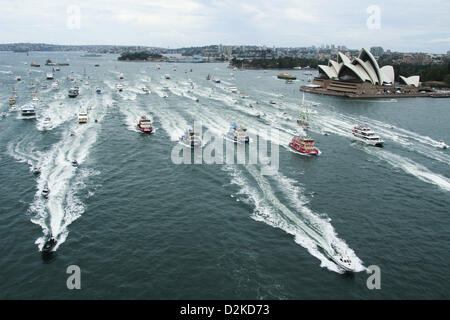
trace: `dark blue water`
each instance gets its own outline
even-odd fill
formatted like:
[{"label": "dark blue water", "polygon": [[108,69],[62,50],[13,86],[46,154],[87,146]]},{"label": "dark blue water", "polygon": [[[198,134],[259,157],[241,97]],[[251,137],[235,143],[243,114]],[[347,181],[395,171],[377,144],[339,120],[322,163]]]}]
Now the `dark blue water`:
[{"label": "dark blue water", "polygon": [[[450,290],[447,284],[450,241],[449,228],[450,152],[436,148],[440,139],[450,142],[448,99],[351,100],[305,94],[305,102],[312,111],[310,134],[322,152],[321,157],[309,158],[290,152],[287,146],[291,138],[299,132],[295,122],[303,97],[298,87],[309,77],[302,71],[295,71],[299,79],[292,85],[276,79],[277,71],[241,71],[228,69],[226,64],[166,64],[118,62],[115,55],[84,59],[80,53],[33,53],[29,55],[1,52],[0,57],[0,112],[8,112],[7,117],[0,119],[0,232],[2,243],[0,251],[0,297],[50,299],[72,298],[165,299],[352,299],[449,298]],[[194,125],[194,121],[201,121],[203,133],[210,132],[220,139],[234,120],[279,148],[279,169],[272,175],[262,175],[262,164],[174,164],[171,155],[185,129]],[[367,147],[351,140],[351,130],[355,124],[367,124],[386,141],[384,149]],[[8,102],[13,84],[17,91],[17,107],[32,102],[32,92],[37,89],[37,120],[23,120],[17,112],[10,111]],[[346,275],[327,255],[326,248],[333,248],[351,257],[360,272]],[[365,268],[375,264],[381,268],[381,290],[368,290]],[[81,267],[81,290],[68,290],[66,269],[70,264]],[[44,75],[52,69],[43,65],[47,58],[57,62],[70,62],[54,75],[60,89],[54,89]],[[43,259],[40,249],[50,232],[58,236],[57,250],[50,259]],[[139,134],[135,125],[143,113],[152,118],[156,132],[150,136]],[[88,109],[89,124],[77,125],[77,114],[82,109]],[[80,96],[74,99],[67,98],[67,90],[75,84],[80,86]],[[51,191],[48,201],[41,198],[40,192],[47,182]],[[219,85],[206,80],[207,73],[222,80]],[[236,86],[246,97],[229,92],[229,86]],[[42,169],[38,178],[30,171],[36,166]],[[31,61],[41,62],[41,68],[30,68]],[[75,158],[81,163],[78,169],[69,164]],[[119,93],[114,86],[120,82],[125,86]],[[96,86],[103,89],[101,96],[95,93]],[[141,89],[145,86],[152,92],[147,95]],[[43,123],[46,116],[51,118],[50,124]]]}]

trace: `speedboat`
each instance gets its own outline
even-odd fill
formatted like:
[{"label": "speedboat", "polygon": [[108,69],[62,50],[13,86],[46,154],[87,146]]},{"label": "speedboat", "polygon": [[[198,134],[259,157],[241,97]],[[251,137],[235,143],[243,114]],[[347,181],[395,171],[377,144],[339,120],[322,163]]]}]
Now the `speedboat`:
[{"label": "speedboat", "polygon": [[78,123],[80,124],[84,124],[88,122],[88,115],[86,111],[84,110],[80,111],[80,112],[78,116]]},{"label": "speedboat", "polygon": [[149,94],[150,93],[148,88],[144,87],[143,86],[142,90],[145,94]]},{"label": "speedboat", "polygon": [[51,118],[50,117],[46,117],[43,122],[44,126],[46,126],[50,125],[51,121]]},{"label": "speedboat", "polygon": [[14,97],[10,97],[12,98],[9,98],[9,103],[10,105],[14,105],[16,102],[15,98]]},{"label": "speedboat", "polygon": [[225,136],[235,142],[248,143],[249,143],[249,137],[247,133],[247,129],[245,127],[241,126],[238,127],[236,123],[234,122],[233,121],[232,125],[229,130],[226,134]]},{"label": "speedboat", "polygon": [[238,91],[237,87],[233,86],[229,87],[230,92],[235,93],[239,92]]},{"label": "speedboat", "polygon": [[141,132],[146,133],[152,133],[153,130],[151,124],[151,120],[144,115],[143,115],[139,121],[137,125],[137,127]]},{"label": "speedboat", "polygon": [[49,240],[46,241],[42,249],[42,252],[45,253],[49,253],[53,250],[57,243],[57,241],[52,235]]},{"label": "speedboat", "polygon": [[190,129],[187,129],[182,137],[180,137],[180,141],[185,145],[192,148],[201,146],[201,141],[199,136],[194,130]]},{"label": "speedboat", "polygon": [[17,76],[16,79],[17,81],[21,81],[21,76]]},{"label": "speedboat", "polygon": [[124,76],[122,72],[119,76],[119,79],[124,79]]},{"label": "speedboat", "polygon": [[102,92],[102,90],[101,89],[97,87],[96,90],[96,91],[97,94],[101,94]]},{"label": "speedboat", "polygon": [[384,141],[378,136],[367,126],[356,126],[352,131],[353,137],[357,140],[365,143],[372,146],[381,147],[383,146]]},{"label": "speedboat", "polygon": [[314,145],[314,141],[311,137],[307,136],[299,136],[293,138],[289,145],[292,149],[301,154],[308,155],[313,155],[317,156],[321,153],[320,152]]},{"label": "speedboat", "polygon": [[330,254],[331,259],[341,268],[346,271],[350,272],[354,272],[356,271],[355,267],[350,258],[339,253],[331,255]]},{"label": "speedboat", "polygon": [[123,86],[120,84],[116,84],[116,87],[119,92],[122,92],[123,90]]},{"label": "speedboat", "polygon": [[32,171],[33,173],[33,174],[37,176],[40,175],[41,171],[39,167],[35,167],[35,169],[34,167]]},{"label": "speedboat", "polygon": [[439,148],[446,149],[448,148],[448,145],[442,140],[440,140],[439,143]]},{"label": "speedboat", "polygon": [[51,73],[47,73],[46,75],[46,79],[49,80],[53,80],[54,76],[53,73],[49,72]]},{"label": "speedboat", "polygon": [[214,78],[213,81],[215,83],[221,83],[221,80],[218,78]]},{"label": "speedboat", "polygon": [[50,188],[49,190],[48,185],[46,185],[42,191],[42,196],[47,199],[49,195],[50,191]]},{"label": "speedboat", "polygon": [[36,116],[35,109],[33,105],[25,105],[21,107],[21,113],[22,117],[27,118],[35,118]]},{"label": "speedboat", "polygon": [[78,164],[77,160],[74,160],[71,162],[72,166],[77,167],[79,166],[79,162]]},{"label": "speedboat", "polygon": [[170,75],[169,74],[165,74],[164,77],[166,79],[170,79]]},{"label": "speedboat", "polygon": [[6,112],[2,112],[0,115],[2,117],[6,117],[7,115],[7,113]]},{"label": "speedboat", "polygon": [[16,112],[17,111],[17,107],[14,105],[11,106],[9,111],[12,112]]}]

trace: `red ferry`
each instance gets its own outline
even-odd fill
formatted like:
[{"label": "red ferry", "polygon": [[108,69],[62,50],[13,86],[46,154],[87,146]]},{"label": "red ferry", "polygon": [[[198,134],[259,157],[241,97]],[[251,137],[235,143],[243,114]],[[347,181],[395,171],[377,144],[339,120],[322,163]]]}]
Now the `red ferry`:
[{"label": "red ferry", "polygon": [[314,141],[311,137],[307,136],[302,137],[298,136],[300,137],[294,137],[290,143],[289,146],[294,150],[302,154],[309,155],[316,155],[316,156],[320,154],[320,152],[314,145]]},{"label": "red ferry", "polygon": [[153,130],[151,124],[151,120],[146,117],[147,116],[142,116],[137,125],[137,127],[141,132],[146,133],[152,133]]}]

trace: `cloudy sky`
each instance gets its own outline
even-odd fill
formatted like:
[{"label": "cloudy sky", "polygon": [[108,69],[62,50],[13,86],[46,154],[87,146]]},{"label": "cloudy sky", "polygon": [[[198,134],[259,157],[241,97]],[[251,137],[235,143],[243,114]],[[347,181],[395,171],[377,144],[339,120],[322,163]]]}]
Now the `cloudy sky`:
[{"label": "cloudy sky", "polygon": [[450,50],[450,0],[363,0],[355,1],[339,0],[132,0],[121,1],[111,0],[84,0],[80,1],[56,0],[35,1],[29,0],[0,0],[0,43],[25,42],[41,42],[57,44],[90,44],[143,45],[165,47],[197,46],[211,44],[245,44],[292,47],[328,44],[343,45],[356,49],[379,45],[385,48],[400,51],[416,51],[444,53]]}]

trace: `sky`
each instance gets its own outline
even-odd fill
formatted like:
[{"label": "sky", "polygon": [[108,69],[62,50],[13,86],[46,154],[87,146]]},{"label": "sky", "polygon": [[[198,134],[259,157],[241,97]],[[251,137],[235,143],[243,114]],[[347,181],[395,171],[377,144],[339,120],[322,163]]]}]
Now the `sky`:
[{"label": "sky", "polygon": [[380,46],[394,51],[413,52],[445,53],[450,50],[450,0],[362,0],[356,1],[338,0],[140,0],[117,1],[113,0],[47,0],[43,1],[21,0],[0,0],[0,43],[26,42],[83,45],[87,44],[136,45],[174,48],[214,44],[233,45],[261,45],[283,47],[302,47],[326,44],[344,45],[352,49],[369,48],[373,46]]}]

